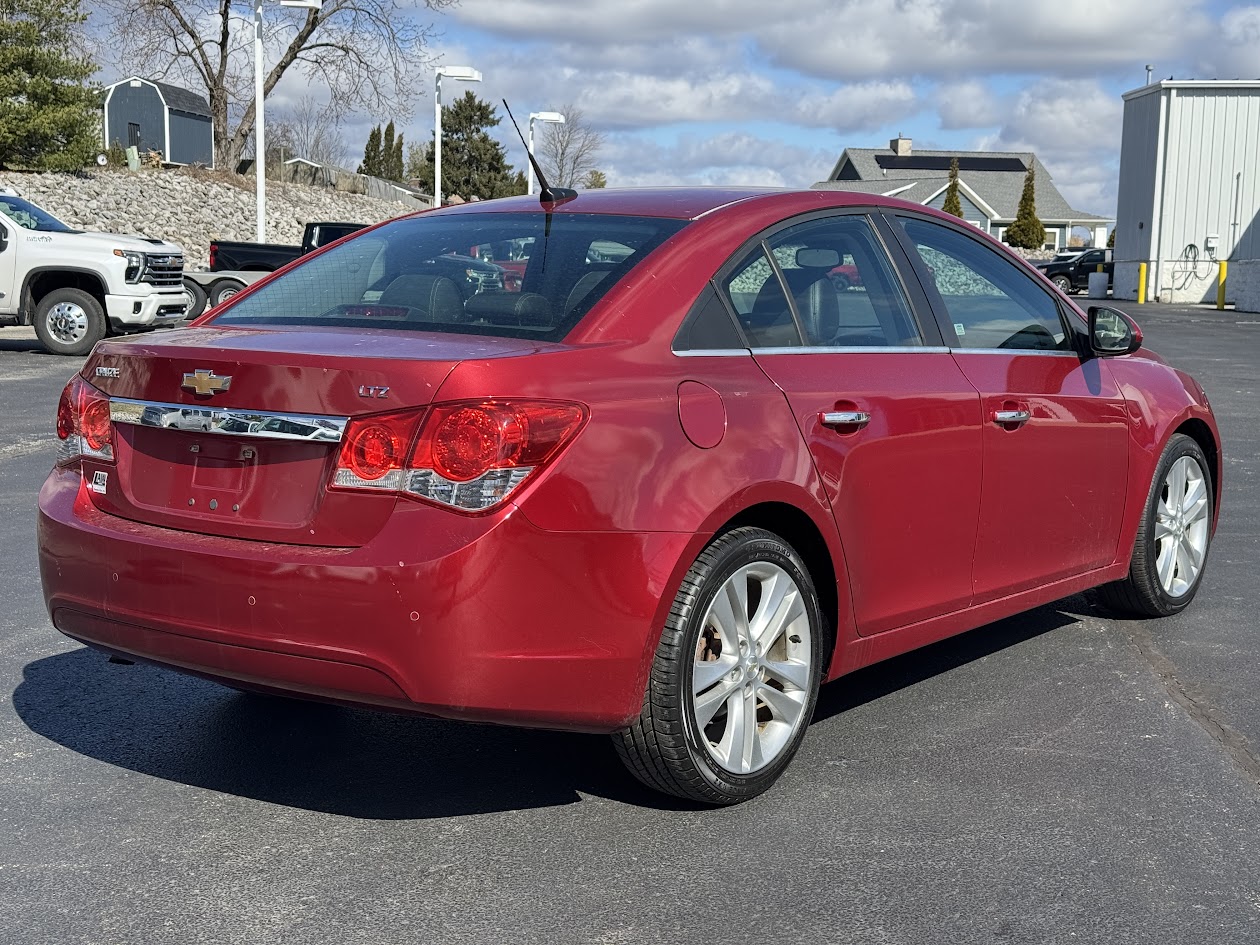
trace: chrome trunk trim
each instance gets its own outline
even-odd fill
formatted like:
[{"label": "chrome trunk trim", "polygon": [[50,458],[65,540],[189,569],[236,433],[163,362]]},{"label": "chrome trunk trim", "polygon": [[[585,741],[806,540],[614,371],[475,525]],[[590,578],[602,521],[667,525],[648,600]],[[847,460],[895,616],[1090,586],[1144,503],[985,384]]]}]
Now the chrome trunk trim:
[{"label": "chrome trunk trim", "polygon": [[110,417],[113,422],[147,427],[173,429],[206,434],[217,434],[247,438],[339,443],[350,418],[260,411],[238,408],[163,403],[119,398],[110,398]]}]

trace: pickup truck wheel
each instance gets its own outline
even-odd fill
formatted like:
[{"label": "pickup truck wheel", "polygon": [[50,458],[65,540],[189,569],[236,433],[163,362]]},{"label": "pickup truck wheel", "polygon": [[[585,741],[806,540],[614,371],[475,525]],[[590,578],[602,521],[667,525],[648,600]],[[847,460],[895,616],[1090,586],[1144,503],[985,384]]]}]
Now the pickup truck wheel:
[{"label": "pickup truck wheel", "polygon": [[50,353],[71,356],[84,356],[107,334],[107,323],[100,303],[88,293],[74,287],[53,290],[42,298],[36,310],[34,327],[39,340]]},{"label": "pickup truck wheel", "polygon": [[236,280],[221,280],[213,285],[209,292],[209,299],[211,307],[216,307],[237,294],[246,287]]},{"label": "pickup truck wheel", "polygon": [[182,284],[187,305],[185,318],[190,321],[200,316],[208,306],[208,297],[201,285],[194,281],[185,278]]},{"label": "pickup truck wheel", "polygon": [[1060,290],[1066,294],[1072,294],[1073,289],[1071,281],[1067,276],[1061,275],[1056,275],[1051,280]]}]

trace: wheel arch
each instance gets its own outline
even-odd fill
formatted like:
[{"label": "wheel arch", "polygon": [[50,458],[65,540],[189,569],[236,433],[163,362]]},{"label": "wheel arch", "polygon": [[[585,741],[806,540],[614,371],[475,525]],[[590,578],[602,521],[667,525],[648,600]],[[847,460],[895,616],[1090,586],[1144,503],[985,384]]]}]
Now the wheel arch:
[{"label": "wheel arch", "polygon": [[1185,420],[1173,430],[1172,434],[1180,433],[1188,436],[1198,444],[1208,462],[1212,486],[1212,494],[1214,502],[1213,515],[1213,526],[1215,526],[1216,516],[1220,501],[1221,456],[1219,444],[1212,430],[1206,422],[1195,416]]},{"label": "wheel arch", "polygon": [[823,649],[824,668],[823,679],[828,678],[835,651],[840,618],[837,574],[833,555],[824,535],[812,518],[797,506],[777,501],[767,501],[748,507],[729,520],[716,532],[715,536],[745,526],[757,527],[773,533],[784,539],[801,557],[814,583],[824,621],[825,642]]},{"label": "wheel arch", "polygon": [[34,312],[42,299],[52,291],[65,288],[74,288],[88,293],[101,305],[102,311],[106,311],[106,282],[100,274],[92,270],[69,267],[46,267],[31,268],[24,279],[22,297],[25,301],[23,308],[23,324],[33,324]]}]

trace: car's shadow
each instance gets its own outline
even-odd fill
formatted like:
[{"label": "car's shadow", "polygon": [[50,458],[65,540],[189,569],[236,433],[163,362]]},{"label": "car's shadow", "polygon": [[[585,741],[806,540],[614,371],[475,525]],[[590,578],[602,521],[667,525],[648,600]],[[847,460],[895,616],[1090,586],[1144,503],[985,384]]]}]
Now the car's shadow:
[{"label": "car's shadow", "polygon": [[9,337],[0,334],[0,352],[8,352],[30,354],[49,357],[53,356],[43,348],[42,344],[36,339]]},{"label": "car's shadow", "polygon": [[[422,819],[571,804],[587,793],[645,807],[683,811],[694,806],[644,789],[623,770],[606,737],[455,723],[234,692],[211,683],[151,667],[117,665],[85,647],[32,662],[12,696],[15,710],[30,729],[62,746],[111,765],[184,784],[303,809],[369,819]],[[814,723],[1076,621],[1067,611],[1046,606],[850,675],[823,688]]]}]

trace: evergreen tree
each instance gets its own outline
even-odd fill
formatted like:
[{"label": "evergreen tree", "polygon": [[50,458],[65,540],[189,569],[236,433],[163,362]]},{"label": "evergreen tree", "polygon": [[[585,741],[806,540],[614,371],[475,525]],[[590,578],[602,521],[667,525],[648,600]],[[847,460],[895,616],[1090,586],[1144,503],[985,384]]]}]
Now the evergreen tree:
[{"label": "evergreen tree", "polygon": [[591,169],[580,182],[583,189],[602,189],[607,187],[607,179],[605,174],[601,171],[597,169]]},{"label": "evergreen tree", "polygon": [[395,138],[395,128],[392,119],[385,127],[380,146],[380,169],[376,176],[389,180],[400,179],[392,177],[392,160],[394,152]]},{"label": "evergreen tree", "polygon": [[1114,248],[1115,244],[1116,230],[1113,228],[1108,238],[1106,245],[1109,248]]},{"label": "evergreen tree", "polygon": [[963,212],[959,196],[959,159],[955,156],[951,162],[949,170],[949,181],[942,209],[946,213],[951,214],[959,218],[963,218]]},{"label": "evergreen tree", "polygon": [[358,169],[358,173],[370,176],[380,177],[383,168],[382,133],[380,126],[374,126],[370,133],[365,148],[363,160]]},{"label": "evergreen tree", "polygon": [[388,179],[399,182],[404,180],[405,165],[404,156],[404,134],[398,134],[389,156]]},{"label": "evergreen tree", "polygon": [[42,170],[76,170],[82,168],[100,147],[97,90],[85,84],[97,69],[91,59],[75,54],[78,30],[87,17],[80,9],[79,0],[0,0],[0,167],[11,166]]},{"label": "evergreen tree", "polygon": [[[507,163],[505,147],[488,134],[488,129],[498,125],[501,121],[492,105],[477,98],[473,92],[469,91],[449,106],[444,106],[442,121],[442,190],[447,197],[458,195],[466,200],[471,198],[488,199],[525,193],[527,185],[524,173],[515,170]],[[421,189],[433,190],[433,146],[430,142],[421,154],[418,147],[408,151],[407,176],[418,180]]]},{"label": "evergreen tree", "polygon": [[1034,165],[1030,162],[1025,178],[1024,186],[1015,220],[1006,231],[1005,238],[1007,243],[1014,247],[1029,249],[1039,249],[1044,245],[1046,237],[1044,226],[1037,216],[1035,208],[1035,194]]}]

